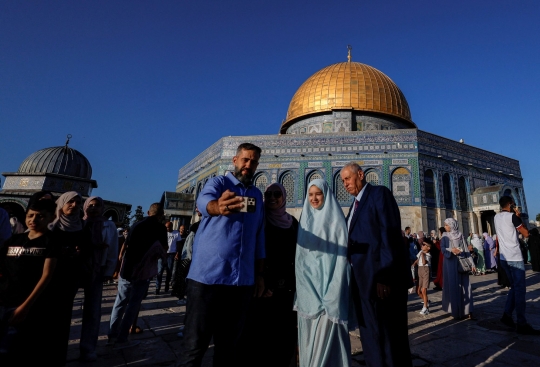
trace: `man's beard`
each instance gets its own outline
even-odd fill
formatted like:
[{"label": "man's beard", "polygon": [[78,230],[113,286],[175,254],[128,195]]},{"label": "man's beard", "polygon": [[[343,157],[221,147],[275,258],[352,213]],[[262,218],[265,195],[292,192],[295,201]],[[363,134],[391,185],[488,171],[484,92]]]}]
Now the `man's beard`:
[{"label": "man's beard", "polygon": [[242,168],[235,167],[234,174],[234,175],[242,184],[247,185],[251,184],[252,182],[253,174],[249,173],[244,175],[243,173],[242,175]]}]

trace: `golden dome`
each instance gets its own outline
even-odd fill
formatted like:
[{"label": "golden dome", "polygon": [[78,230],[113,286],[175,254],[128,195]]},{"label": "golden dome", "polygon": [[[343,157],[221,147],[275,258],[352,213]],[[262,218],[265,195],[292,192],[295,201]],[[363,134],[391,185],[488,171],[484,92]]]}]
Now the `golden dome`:
[{"label": "golden dome", "polygon": [[380,71],[370,66],[355,62],[341,62],[326,67],[315,73],[302,84],[293,97],[290,103],[286,120],[281,127],[281,133],[285,133],[286,129],[300,118],[308,115],[340,109],[349,109],[379,113],[393,116],[404,120],[410,124],[412,129],[417,127],[412,121],[409,107],[404,95],[398,87],[390,78]]}]

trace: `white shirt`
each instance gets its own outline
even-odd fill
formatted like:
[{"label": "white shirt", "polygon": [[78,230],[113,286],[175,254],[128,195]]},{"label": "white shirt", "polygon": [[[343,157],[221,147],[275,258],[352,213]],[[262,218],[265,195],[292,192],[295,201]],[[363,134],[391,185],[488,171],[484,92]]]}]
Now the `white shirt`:
[{"label": "white shirt", "polygon": [[[354,214],[355,208],[355,204],[353,203],[350,214],[348,220],[347,225],[348,229],[349,229],[352,218]],[[367,183],[358,194],[355,198],[359,203],[367,185]]]},{"label": "white shirt", "polygon": [[506,211],[502,211],[495,216],[494,219],[495,228],[499,245],[499,249],[501,260],[510,261],[523,261],[523,259],[518,238],[517,229],[523,224],[520,224],[521,220],[516,216],[517,220],[512,217],[516,214]]},{"label": "white shirt", "polygon": [[422,260],[422,251],[421,251],[417,254],[418,262],[418,266],[430,266],[431,262],[431,254],[429,253],[424,253],[426,262],[425,265]]},{"label": "white shirt", "polygon": [[179,232],[175,230],[174,230],[170,232],[167,232],[168,245],[169,247],[167,253],[176,253],[177,251],[177,241],[181,241],[181,237]]}]

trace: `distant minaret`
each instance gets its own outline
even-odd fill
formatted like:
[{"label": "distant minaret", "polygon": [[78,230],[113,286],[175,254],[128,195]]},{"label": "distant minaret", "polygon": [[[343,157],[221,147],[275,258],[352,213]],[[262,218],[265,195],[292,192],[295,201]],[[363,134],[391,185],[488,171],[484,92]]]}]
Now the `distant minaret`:
[{"label": "distant minaret", "polygon": [[348,52],[348,57],[347,55],[348,63],[352,62],[351,61],[351,56],[352,46],[350,45],[347,46]]}]

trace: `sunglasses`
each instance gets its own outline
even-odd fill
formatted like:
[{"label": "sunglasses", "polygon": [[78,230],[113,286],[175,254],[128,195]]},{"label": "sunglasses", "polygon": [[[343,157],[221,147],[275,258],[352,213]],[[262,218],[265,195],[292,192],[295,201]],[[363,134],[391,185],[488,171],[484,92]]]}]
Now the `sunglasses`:
[{"label": "sunglasses", "polygon": [[272,198],[272,196],[277,199],[282,197],[282,192],[280,191],[266,191],[264,194],[265,198],[268,199]]}]

